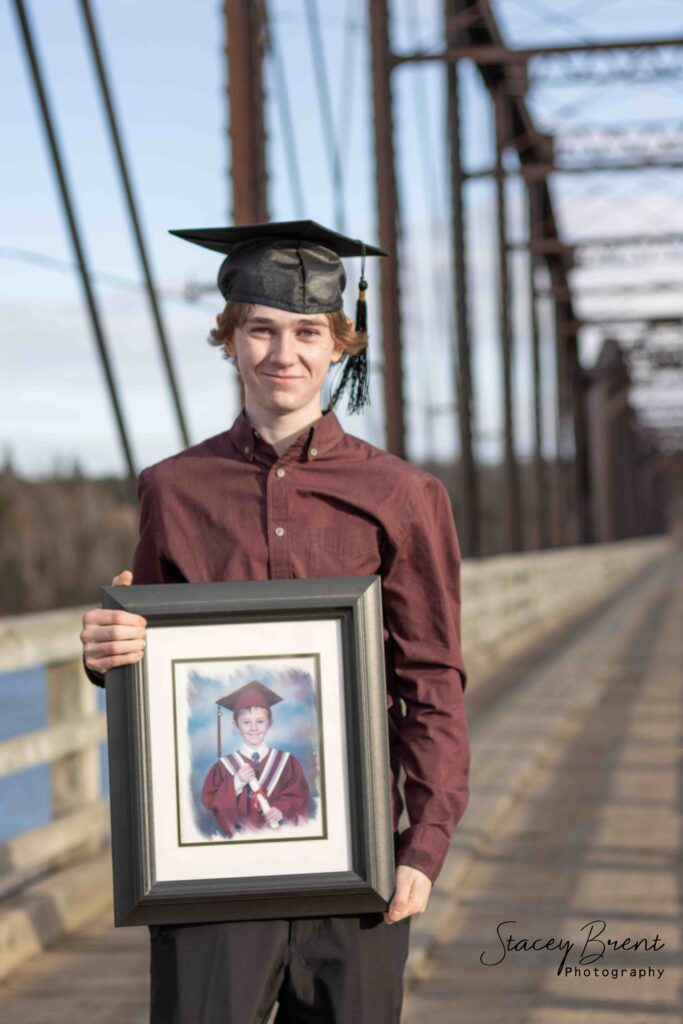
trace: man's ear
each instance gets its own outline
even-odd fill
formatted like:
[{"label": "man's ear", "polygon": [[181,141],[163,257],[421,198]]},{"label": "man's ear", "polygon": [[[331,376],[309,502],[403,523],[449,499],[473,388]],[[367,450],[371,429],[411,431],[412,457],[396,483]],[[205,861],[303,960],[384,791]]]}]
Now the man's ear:
[{"label": "man's ear", "polygon": [[346,351],[342,342],[336,339],[331,360],[332,365],[336,365],[343,357]]}]

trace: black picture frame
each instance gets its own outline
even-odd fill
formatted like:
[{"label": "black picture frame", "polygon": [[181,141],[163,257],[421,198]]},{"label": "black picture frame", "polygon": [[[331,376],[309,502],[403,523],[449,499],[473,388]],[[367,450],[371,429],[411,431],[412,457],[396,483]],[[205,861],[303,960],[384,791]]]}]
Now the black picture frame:
[{"label": "black picture frame", "polygon": [[380,576],[103,587],[101,606],[140,614],[147,619],[148,645],[156,630],[172,627],[245,623],[270,625],[282,620],[335,620],[338,624],[343,672],[343,702],[346,738],[343,770],[347,778],[350,870],[230,877],[158,879],[155,867],[153,777],[169,767],[152,763],[150,748],[149,687],[160,683],[149,678],[147,653],[138,663],[110,670],[106,682],[115,925],[119,926],[301,917],[386,911],[394,889],[394,857]]}]

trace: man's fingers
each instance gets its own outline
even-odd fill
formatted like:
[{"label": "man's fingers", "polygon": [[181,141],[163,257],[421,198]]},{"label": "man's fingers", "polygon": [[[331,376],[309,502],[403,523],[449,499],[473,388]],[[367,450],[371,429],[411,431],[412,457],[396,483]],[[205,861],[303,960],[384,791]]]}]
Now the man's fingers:
[{"label": "man's fingers", "polygon": [[[125,610],[94,608],[85,612],[82,619],[83,627],[80,636],[87,667],[101,673],[106,673],[109,669],[137,662],[143,657],[146,644],[145,636],[147,621],[143,616]],[[114,577],[112,585],[132,586],[133,574],[128,569]]]},{"label": "man's fingers", "polygon": [[410,916],[422,913],[426,908],[431,890],[432,884],[428,876],[417,869],[402,865],[397,868],[395,893],[388,910],[384,915],[384,919],[387,924],[391,924]]},{"label": "man's fingers", "polygon": [[401,901],[393,900],[388,913],[391,920],[398,920],[405,916],[409,906],[409,901]]},{"label": "man's fingers", "polygon": [[384,918],[387,924],[395,923],[407,917],[412,916],[421,910],[416,900],[412,899],[407,901],[398,901],[394,900],[390,906],[389,911],[385,913]]},{"label": "man's fingers", "polygon": [[132,585],[133,579],[133,573],[129,570],[124,570],[124,571],[115,576],[112,581],[112,585],[116,586],[119,585],[127,586]]},{"label": "man's fingers", "polygon": [[407,917],[422,913],[426,905],[424,901],[416,896],[412,895],[408,900],[398,900],[394,897],[388,911],[384,915],[385,922],[389,924],[399,921]]},{"label": "man's fingers", "polygon": [[145,643],[144,638],[138,638],[136,639],[119,639],[108,642],[84,643],[84,651],[87,656],[95,656],[99,658],[114,656],[121,654],[126,654],[132,652],[144,651]]},{"label": "man's fingers", "polygon": [[91,625],[81,631],[81,639],[83,643],[91,642],[104,642],[118,640],[126,640],[144,638],[146,631],[146,627],[141,625]]},{"label": "man's fingers", "polygon": [[91,669],[100,673],[104,673],[113,668],[128,664],[133,664],[140,660],[143,656],[144,651],[139,651],[110,657],[100,658],[94,658],[90,657],[86,659],[86,665]]},{"label": "man's fingers", "polygon": [[84,627],[90,625],[112,625],[135,626],[146,626],[147,621],[143,616],[122,610],[95,608],[86,612],[83,617],[83,621]]},{"label": "man's fingers", "polygon": [[388,924],[399,920],[411,913],[413,909],[412,905],[414,902],[412,892],[412,886],[410,882],[399,877],[397,877],[396,891],[392,900],[388,911],[384,917]]}]

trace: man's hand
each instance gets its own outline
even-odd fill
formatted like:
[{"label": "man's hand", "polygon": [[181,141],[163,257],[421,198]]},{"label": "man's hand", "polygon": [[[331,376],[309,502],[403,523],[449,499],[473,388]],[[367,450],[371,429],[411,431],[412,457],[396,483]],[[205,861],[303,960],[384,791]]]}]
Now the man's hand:
[{"label": "man's hand", "polygon": [[413,915],[421,913],[426,909],[432,887],[432,883],[428,876],[416,868],[405,865],[398,865],[396,872],[396,883],[395,892],[388,911],[384,915],[385,923],[391,924]]},{"label": "man's hand", "polygon": [[244,763],[238,770],[237,774],[239,778],[243,783],[247,783],[256,776],[253,766]]},{"label": "man's hand", "polygon": [[[139,661],[144,655],[146,622],[144,617],[120,610],[95,608],[83,614],[83,629],[80,635],[87,667],[97,672],[106,673],[110,668]],[[130,586],[134,576],[127,570],[114,577],[112,585]]]}]

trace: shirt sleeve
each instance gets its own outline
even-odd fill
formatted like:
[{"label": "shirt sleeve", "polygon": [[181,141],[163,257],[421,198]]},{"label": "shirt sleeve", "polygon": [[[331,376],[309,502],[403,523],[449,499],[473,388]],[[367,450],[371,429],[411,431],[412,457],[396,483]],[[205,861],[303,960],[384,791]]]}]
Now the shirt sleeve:
[{"label": "shirt sleeve", "polygon": [[[139,522],[139,536],[133,556],[133,584],[148,584],[175,581],[177,577],[166,580],[172,566],[164,560],[161,548],[161,537],[155,510],[155,496],[148,468],[139,473],[138,482]],[[85,664],[85,656],[83,656],[83,663],[86,674],[92,683],[101,687],[105,686],[105,675],[88,668]]]},{"label": "shirt sleeve", "polygon": [[464,813],[469,797],[470,748],[463,694],[467,679],[461,651],[460,622],[460,576],[461,554],[449,496],[442,482],[426,473],[417,480],[406,507],[397,541],[390,545],[383,567],[382,588],[385,625],[393,642],[393,685],[403,707],[398,720],[400,762],[405,773],[404,798],[410,826],[397,838],[396,863],[415,867],[435,880],[445,860],[452,832]]}]

